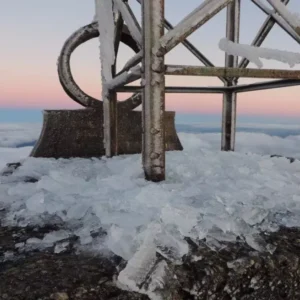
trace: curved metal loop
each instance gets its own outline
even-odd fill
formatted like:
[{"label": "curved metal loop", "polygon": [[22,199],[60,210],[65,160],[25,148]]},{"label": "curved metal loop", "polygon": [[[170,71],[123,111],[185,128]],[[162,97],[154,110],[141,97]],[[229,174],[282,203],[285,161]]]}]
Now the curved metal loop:
[{"label": "curved metal loop", "polygon": [[[59,80],[64,90],[70,98],[81,105],[85,107],[98,108],[102,106],[102,101],[94,98],[88,95],[83,91],[80,88],[76,83],[72,75],[70,64],[70,59],[72,54],[77,47],[86,42],[94,38],[99,37],[98,22],[94,22],[90,24],[82,27],[70,36],[65,43],[61,51],[57,64]],[[142,100],[141,94],[138,93],[133,95],[129,98],[127,100],[118,102],[118,106],[122,109],[129,110],[133,110],[141,104]],[[140,51],[140,48],[131,36],[127,27],[124,25],[122,34],[121,38],[121,42],[130,47],[136,53]]]}]

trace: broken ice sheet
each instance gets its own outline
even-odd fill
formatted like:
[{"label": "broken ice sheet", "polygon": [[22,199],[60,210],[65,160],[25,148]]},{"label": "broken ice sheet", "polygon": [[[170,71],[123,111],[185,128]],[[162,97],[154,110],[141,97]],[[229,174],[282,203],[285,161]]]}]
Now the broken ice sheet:
[{"label": "broken ice sheet", "polygon": [[147,276],[157,260],[156,255],[156,246],[154,241],[156,236],[160,231],[162,227],[158,224],[150,224],[148,227],[142,244],[131,259],[128,262],[124,270],[121,271],[118,277],[118,281],[122,284],[126,286],[135,291],[139,291],[139,287],[145,280]]},{"label": "broken ice sheet", "polygon": [[43,213],[46,211],[45,198],[44,192],[39,192],[41,193],[37,193],[30,197],[26,202],[26,208],[30,210],[37,213]]},{"label": "broken ice sheet", "polygon": [[54,253],[57,254],[58,254],[66,250],[69,245],[69,243],[70,242],[66,241],[61,243],[56,244],[56,245],[54,249]]},{"label": "broken ice sheet", "polygon": [[109,249],[115,253],[126,260],[127,260],[131,259],[137,249],[137,245],[135,241],[135,238],[136,232],[133,230],[128,231],[115,225],[114,225],[109,229],[105,243]]},{"label": "broken ice sheet", "polygon": [[66,239],[70,237],[70,232],[69,232],[65,230],[57,230],[59,231],[54,231],[49,233],[45,235],[42,241],[42,243],[49,244],[54,244],[56,242]]},{"label": "broken ice sheet", "polygon": [[[113,252],[129,260],[133,258],[148,234],[148,225],[153,222],[161,225],[161,231],[154,239],[155,252],[159,252],[169,259],[176,260],[186,251],[185,236],[195,240],[211,237],[211,247],[218,251],[215,241],[222,247],[225,241],[233,240],[235,236],[248,237],[248,242],[258,249],[257,242],[253,244],[253,236],[264,230],[275,231],[282,225],[296,225],[300,215],[300,200],[294,195],[300,195],[299,174],[300,163],[296,162],[292,164],[286,159],[270,159],[268,155],[271,150],[281,154],[299,157],[300,141],[299,137],[277,138],[261,134],[238,133],[237,151],[233,153],[220,153],[219,148],[220,135],[216,134],[191,134],[179,133],[180,138],[185,147],[184,152],[167,152],[169,178],[161,184],[154,184],[143,180],[140,155],[120,156],[113,159],[94,160],[86,159],[53,160],[28,158],[15,176],[19,179],[28,174],[39,176],[40,184],[8,183],[0,186],[1,203],[5,205],[5,211],[1,213],[2,222],[14,226],[40,226],[44,224],[58,224],[70,229],[70,234],[78,236],[80,241],[75,245],[82,251],[103,251],[104,247],[108,254]],[[25,246],[47,247],[41,240],[29,242]],[[272,251],[272,247],[263,244],[265,251]],[[66,241],[62,240],[54,243],[52,247]],[[117,227],[121,234],[112,233]],[[261,212],[268,212],[267,216],[262,216]],[[223,170],[230,170],[230,175]],[[122,183],[122,177],[127,179]]]}]

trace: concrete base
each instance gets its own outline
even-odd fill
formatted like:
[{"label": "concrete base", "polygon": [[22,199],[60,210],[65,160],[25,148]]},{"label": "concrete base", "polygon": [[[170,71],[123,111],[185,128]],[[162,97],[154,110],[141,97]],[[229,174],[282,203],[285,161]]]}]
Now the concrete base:
[{"label": "concrete base", "polygon": [[[44,122],[42,131],[40,137],[33,150],[30,156],[35,157],[69,158],[74,157],[100,157],[105,154],[103,142],[103,114],[102,107],[98,109],[62,110],[50,110],[44,111]],[[142,114],[138,111],[124,111],[118,115],[118,129],[119,135],[118,139],[119,145],[119,154],[132,154],[141,153],[142,145]],[[166,151],[178,150],[182,150],[183,148],[177,135],[175,127],[175,112],[166,112],[165,117]]]}]

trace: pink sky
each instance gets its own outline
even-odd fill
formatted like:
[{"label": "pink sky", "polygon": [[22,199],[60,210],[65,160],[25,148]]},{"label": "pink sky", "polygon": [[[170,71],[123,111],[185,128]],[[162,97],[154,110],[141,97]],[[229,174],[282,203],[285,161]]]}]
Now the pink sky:
[{"label": "pink sky", "polygon": [[[56,73],[56,67],[53,67],[43,72],[37,69],[13,71],[7,72],[5,78],[1,80],[1,93],[0,106],[14,108],[40,108],[45,109],[68,108],[78,108],[79,106],[70,99],[64,92],[59,83]],[[275,115],[296,116],[300,115],[300,87],[290,87],[287,88],[256,92],[239,94],[238,99],[238,111],[243,114],[264,115]],[[222,95],[198,94],[167,94],[167,109],[183,112],[202,113],[220,113],[222,100]],[[96,70],[91,70],[95,73],[89,76],[84,72],[76,72],[74,76],[81,87],[85,91],[96,98],[100,98],[101,92],[99,75]],[[218,80],[207,78],[198,78],[173,78],[167,79],[167,83],[175,85],[190,85],[198,83],[200,85],[215,85],[219,84]],[[126,95],[120,93],[120,97],[124,98]]]}]

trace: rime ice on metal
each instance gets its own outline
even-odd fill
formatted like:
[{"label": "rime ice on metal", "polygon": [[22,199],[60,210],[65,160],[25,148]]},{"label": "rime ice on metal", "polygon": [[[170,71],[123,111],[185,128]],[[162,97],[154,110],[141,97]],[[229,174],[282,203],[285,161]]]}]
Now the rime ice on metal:
[{"label": "rime ice on metal", "polygon": [[220,40],[219,45],[220,49],[224,51],[229,54],[246,58],[257,66],[262,69],[263,65],[261,58],[271,60],[276,60],[283,63],[287,63],[290,67],[294,67],[296,64],[300,64],[300,52],[293,52],[267,48],[258,47],[254,47],[249,45],[234,43],[224,38]]},{"label": "rime ice on metal", "polygon": [[112,74],[111,69],[114,64],[115,60],[114,41],[114,30],[115,26],[114,22],[113,5],[113,0],[105,0],[107,1],[99,0],[95,0],[96,15],[96,19],[98,23],[100,44],[100,56],[102,64],[103,74],[103,78],[106,82],[112,79]]}]

